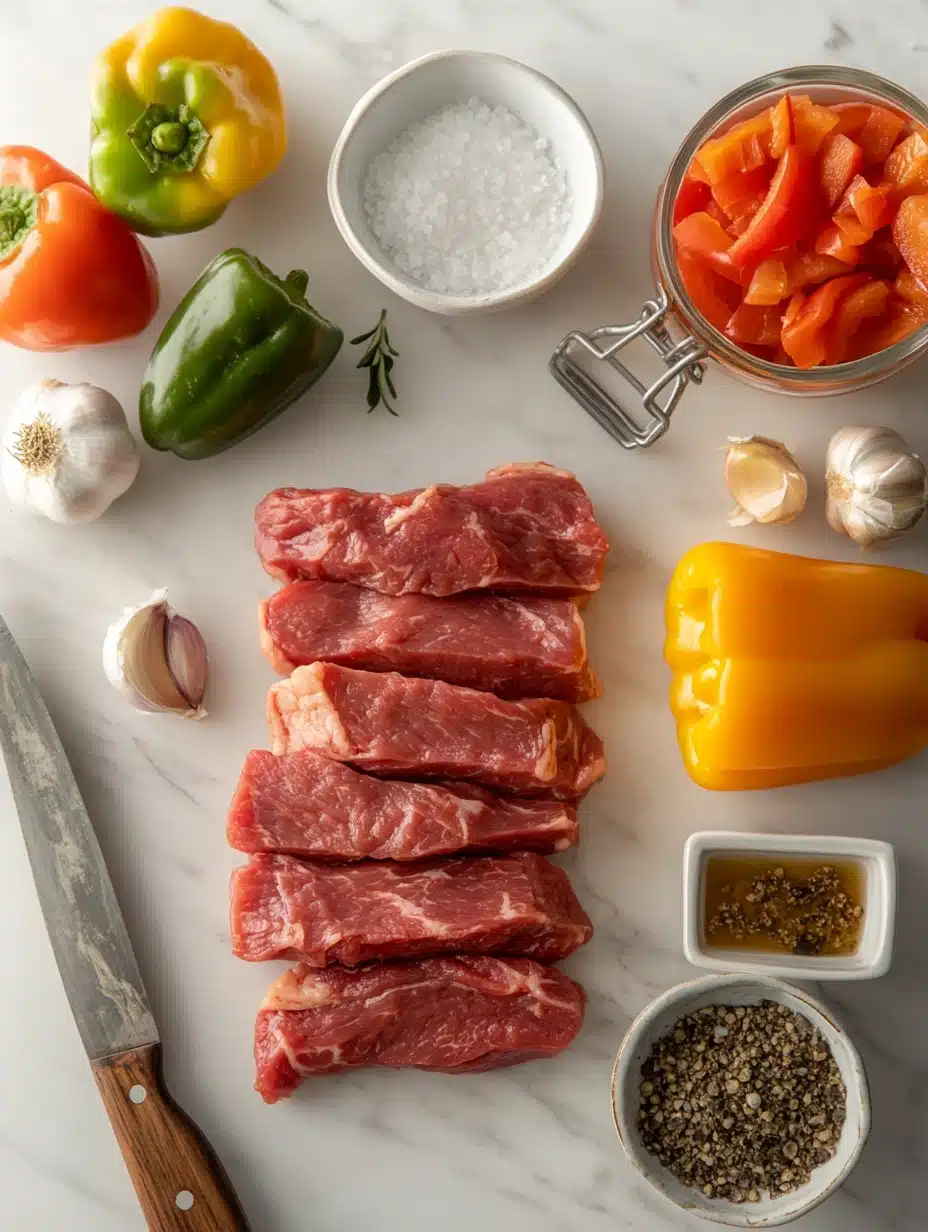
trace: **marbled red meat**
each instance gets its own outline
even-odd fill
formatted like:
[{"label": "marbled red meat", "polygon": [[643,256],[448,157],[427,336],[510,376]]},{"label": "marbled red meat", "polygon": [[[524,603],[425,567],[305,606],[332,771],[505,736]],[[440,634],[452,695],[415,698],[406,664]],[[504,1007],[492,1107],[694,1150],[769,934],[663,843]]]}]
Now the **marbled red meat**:
[{"label": "marbled red meat", "polygon": [[305,1078],[363,1066],[410,1067],[456,1074],[481,1071],[557,1055],[571,1043],[581,1028],[584,1011],[584,991],[563,973],[528,959],[505,959],[478,956],[430,959],[374,966],[353,971],[334,968],[322,971],[299,967],[285,974],[271,987],[258,1014],[255,1031],[256,1089],[269,1104],[290,1095]]},{"label": "marbled red meat", "polygon": [[565,873],[542,856],[525,852],[506,856],[454,859],[407,864],[380,861],[343,865],[311,863],[283,855],[259,855],[232,873],[230,920],[234,955],[247,960],[294,959],[319,968],[336,962],[349,967],[372,960],[461,952],[524,955],[547,961],[565,957],[591,938],[592,925],[576,898]]},{"label": "marbled red meat", "polygon": [[279,489],[266,496],[256,509],[256,549],[267,572],[285,581],[304,578],[351,582],[387,594],[419,593],[442,596],[473,590],[533,591],[564,595],[595,591],[600,585],[608,543],[595,519],[590,499],[573,475],[542,463],[510,464],[489,471],[483,483],[465,486],[438,485],[398,494],[362,493],[349,489]]},{"label": "marbled red meat", "polygon": [[259,618],[262,646],[271,664],[283,674],[318,660],[371,671],[392,670],[486,690],[508,698],[549,697],[580,703],[598,695],[598,685],[588,666],[583,621],[573,600],[530,596],[519,598],[486,594],[436,598],[420,594],[389,596],[345,583],[304,580],[287,586],[261,605]]},{"label": "marbled red meat", "polygon": [[429,784],[375,778],[308,750],[281,756],[255,749],[247,757],[228,816],[227,835],[230,846],[249,853],[276,852],[327,860],[386,859],[408,861],[457,853],[525,849],[547,852],[564,850],[578,840],[578,823],[575,809],[564,803],[499,796],[474,784]]},{"label": "marbled red meat", "polygon": [[320,662],[296,669],[290,677],[272,686],[267,698],[267,714],[274,753],[291,753],[307,747],[327,756],[385,776],[468,779],[518,795],[545,795],[569,799],[581,797],[606,772],[602,742],[572,704],[550,699],[502,700],[491,694],[438,681],[410,678],[394,673],[371,673]]}]

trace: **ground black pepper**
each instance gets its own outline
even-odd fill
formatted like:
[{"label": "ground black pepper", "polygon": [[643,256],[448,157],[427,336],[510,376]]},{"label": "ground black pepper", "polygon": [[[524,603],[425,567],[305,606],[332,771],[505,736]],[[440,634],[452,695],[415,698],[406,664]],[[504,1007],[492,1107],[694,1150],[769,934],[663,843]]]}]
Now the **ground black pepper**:
[{"label": "ground black pepper", "polygon": [[678,1020],[672,1032],[656,1042],[642,1068],[638,1125],[644,1147],[687,1186],[700,1189],[707,1196],[737,1202],[758,1201],[764,1192],[774,1196],[794,1190],[809,1180],[812,1170],[834,1155],[846,1115],[846,1092],[838,1067],[822,1035],[805,1017],[778,1003],[765,1001],[755,1006],[710,1006]]}]

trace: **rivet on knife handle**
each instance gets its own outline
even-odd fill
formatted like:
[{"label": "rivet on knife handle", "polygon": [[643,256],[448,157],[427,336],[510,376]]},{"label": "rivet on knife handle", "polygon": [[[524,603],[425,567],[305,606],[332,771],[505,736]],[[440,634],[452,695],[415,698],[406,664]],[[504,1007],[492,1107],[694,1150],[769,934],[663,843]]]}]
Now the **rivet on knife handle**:
[{"label": "rivet on knife handle", "polygon": [[147,1222],[151,1232],[249,1232],[248,1222],[223,1168],[201,1132],[171,1098],[163,1083],[159,1045],[152,1045],[93,1062],[93,1072]]}]

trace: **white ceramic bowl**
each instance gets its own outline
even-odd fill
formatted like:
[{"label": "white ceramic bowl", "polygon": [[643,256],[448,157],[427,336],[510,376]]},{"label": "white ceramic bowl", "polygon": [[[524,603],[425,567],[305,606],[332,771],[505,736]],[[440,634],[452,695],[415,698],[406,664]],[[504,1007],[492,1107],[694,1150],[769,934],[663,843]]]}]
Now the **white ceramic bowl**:
[{"label": "white ceramic bowl", "polygon": [[[685,844],[683,886],[684,953],[692,964],[717,971],[739,972],[818,981],[870,979],[884,975],[890,967],[893,949],[896,909],[896,865],[893,845],[882,841],[836,836],[804,836],[715,831],[693,833]],[[770,856],[776,859],[802,858],[829,862],[858,861],[864,876],[864,926],[857,950],[850,955],[821,957],[771,953],[754,950],[724,949],[707,946],[704,934],[704,869],[711,856]]]},{"label": "white ceramic bowl", "polygon": [[[629,1160],[651,1185],[676,1206],[712,1222],[740,1228],[768,1228],[786,1224],[807,1213],[840,1187],[855,1165],[869,1133],[870,1105],[866,1076],[858,1051],[830,1010],[801,990],[770,977],[709,976],[671,988],[649,1005],[630,1026],[616,1059],[612,1083],[613,1114],[618,1134]],[[814,1171],[809,1182],[794,1192],[754,1203],[737,1204],[707,1197],[700,1191],[685,1187],[643,1147],[637,1126],[641,1069],[655,1041],[666,1034],[680,1017],[710,1005],[754,1005],[766,1000],[778,1002],[805,1016],[822,1033],[839,1068],[847,1093],[847,1115],[835,1155]]]},{"label": "white ceramic bowl", "polygon": [[[333,150],[328,173],[328,198],[336,224],[355,256],[388,288],[419,307],[448,315],[494,310],[532,299],[554,284],[566,271],[588,242],[601,210],[603,191],[603,165],[600,149],[586,118],[571,98],[549,78],[520,62],[494,53],[448,49],[423,56],[387,76],[364,95],[352,111]],[[451,102],[465,102],[474,95],[491,104],[503,104],[550,141],[564,165],[573,199],[573,215],[559,252],[534,279],[494,293],[471,296],[445,294],[423,288],[397,269],[380,247],[369,226],[363,208],[362,185],[369,163],[412,123],[419,121]]]}]

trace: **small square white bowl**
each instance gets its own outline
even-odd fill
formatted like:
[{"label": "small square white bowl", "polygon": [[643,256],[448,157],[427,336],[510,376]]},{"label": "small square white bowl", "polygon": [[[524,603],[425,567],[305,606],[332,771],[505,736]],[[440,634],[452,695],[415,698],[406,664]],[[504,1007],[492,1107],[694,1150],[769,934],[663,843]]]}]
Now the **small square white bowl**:
[{"label": "small square white bowl", "polygon": [[[683,925],[685,958],[694,965],[712,970],[811,980],[859,980],[880,977],[888,971],[892,958],[896,910],[896,864],[893,846],[884,841],[846,837],[706,831],[692,834],[685,844],[683,867]],[[858,861],[864,872],[864,927],[857,951],[846,956],[804,956],[708,946],[704,934],[704,905],[705,871],[709,858],[721,856],[768,856],[785,860],[797,858],[827,862]]]}]

